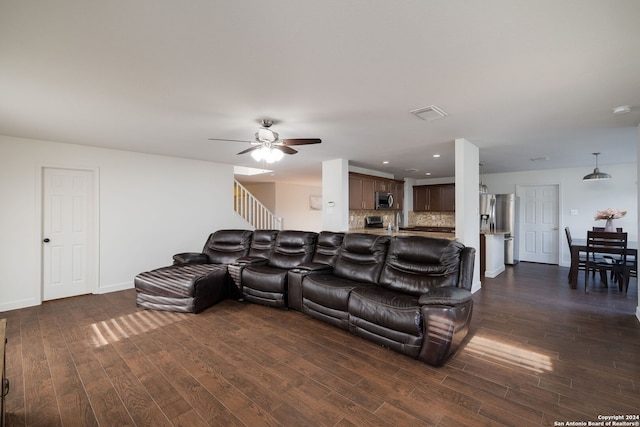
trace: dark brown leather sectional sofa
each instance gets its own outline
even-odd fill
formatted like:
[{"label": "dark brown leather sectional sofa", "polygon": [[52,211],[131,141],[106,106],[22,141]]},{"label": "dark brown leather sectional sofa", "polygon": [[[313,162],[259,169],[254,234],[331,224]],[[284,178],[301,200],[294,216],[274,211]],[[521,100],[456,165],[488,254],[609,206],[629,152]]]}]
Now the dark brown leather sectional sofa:
[{"label": "dark brown leather sectional sofa", "polygon": [[470,292],[474,267],[475,249],[453,240],[416,236],[394,237],[360,233],[311,232],[287,230],[220,230],[210,235],[202,253],[187,253],[174,255],[174,265],[139,274],[135,280],[138,306],[151,309],[198,312],[227,297],[231,297],[265,305],[296,310],[411,357],[435,366],[441,365],[458,347],[468,333],[473,304]]}]

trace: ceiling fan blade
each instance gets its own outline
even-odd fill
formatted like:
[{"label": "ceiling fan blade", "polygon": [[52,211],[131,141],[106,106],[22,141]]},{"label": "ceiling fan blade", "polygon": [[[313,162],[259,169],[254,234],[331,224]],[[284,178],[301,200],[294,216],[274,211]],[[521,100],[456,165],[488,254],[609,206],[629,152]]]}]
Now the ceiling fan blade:
[{"label": "ceiling fan blade", "polygon": [[286,154],[296,154],[298,151],[294,149],[284,145],[273,145],[273,148],[277,149],[285,153]]},{"label": "ceiling fan blade", "polygon": [[239,140],[231,139],[210,138],[208,138],[208,139],[208,140],[223,141],[239,142],[244,143],[252,143],[252,141]]},{"label": "ceiling fan blade", "polygon": [[259,145],[255,145],[236,154],[238,155],[245,154],[258,149],[262,147]]},{"label": "ceiling fan blade", "polygon": [[313,138],[300,138],[296,139],[282,139],[277,142],[281,143],[286,146],[298,145],[302,145],[315,144],[321,143],[321,139]]}]

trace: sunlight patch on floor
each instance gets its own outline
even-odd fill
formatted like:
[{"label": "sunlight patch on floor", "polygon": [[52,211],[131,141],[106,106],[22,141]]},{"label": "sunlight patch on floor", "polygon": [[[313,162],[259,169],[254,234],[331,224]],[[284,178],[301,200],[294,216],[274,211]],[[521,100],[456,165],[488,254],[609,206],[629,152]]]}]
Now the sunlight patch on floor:
[{"label": "sunlight patch on floor", "polygon": [[167,325],[175,323],[188,318],[188,315],[184,313],[149,311],[145,310],[98,322],[91,324],[92,334],[90,341],[94,347],[99,347],[116,342],[129,337],[160,328]]},{"label": "sunlight patch on floor", "polygon": [[513,344],[506,343],[499,340],[484,337],[476,335],[471,338],[464,349],[484,358],[491,359],[503,364],[507,364],[532,371],[536,373],[543,373],[546,371],[553,371],[553,365],[550,357],[538,352],[532,351]]}]

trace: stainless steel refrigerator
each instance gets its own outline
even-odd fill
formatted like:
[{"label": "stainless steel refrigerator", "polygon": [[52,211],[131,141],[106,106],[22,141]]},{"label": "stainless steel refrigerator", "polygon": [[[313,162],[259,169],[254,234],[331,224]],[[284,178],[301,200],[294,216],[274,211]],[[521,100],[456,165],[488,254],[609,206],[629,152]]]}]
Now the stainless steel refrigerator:
[{"label": "stainless steel refrigerator", "polygon": [[479,195],[480,199],[480,206],[479,210],[480,216],[480,232],[492,232],[496,230],[495,216],[496,214],[496,194],[482,193]]},{"label": "stainless steel refrigerator", "polygon": [[518,213],[519,205],[519,198],[512,194],[498,194],[496,197],[496,229],[505,232],[505,249],[504,260],[506,265],[513,265],[519,263],[518,246],[518,235],[519,217]]},{"label": "stainless steel refrigerator", "polygon": [[496,231],[505,233],[505,245],[504,260],[506,265],[513,265],[519,262],[518,249],[518,221],[519,217],[518,212],[519,207],[518,198],[513,194],[486,194],[480,194],[480,232],[492,232]]}]

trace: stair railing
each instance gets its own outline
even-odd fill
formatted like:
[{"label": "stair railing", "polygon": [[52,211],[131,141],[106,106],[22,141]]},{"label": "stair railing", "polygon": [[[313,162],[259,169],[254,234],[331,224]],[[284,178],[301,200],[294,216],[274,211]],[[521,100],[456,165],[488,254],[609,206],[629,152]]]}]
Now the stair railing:
[{"label": "stair railing", "polygon": [[234,210],[239,215],[256,229],[272,229],[283,230],[283,222],[282,218],[278,218],[267,208],[245,187],[234,179]]}]

